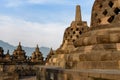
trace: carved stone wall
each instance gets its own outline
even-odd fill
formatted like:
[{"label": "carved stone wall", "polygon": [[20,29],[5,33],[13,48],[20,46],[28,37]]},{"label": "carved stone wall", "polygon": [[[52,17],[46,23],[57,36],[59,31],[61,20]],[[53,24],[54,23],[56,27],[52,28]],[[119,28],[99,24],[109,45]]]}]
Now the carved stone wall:
[{"label": "carved stone wall", "polygon": [[101,0],[96,0],[94,4],[92,12],[91,25],[93,28],[97,26],[98,25],[111,24],[112,23],[119,22],[120,24],[120,1],[118,0],[103,0],[99,1]]}]

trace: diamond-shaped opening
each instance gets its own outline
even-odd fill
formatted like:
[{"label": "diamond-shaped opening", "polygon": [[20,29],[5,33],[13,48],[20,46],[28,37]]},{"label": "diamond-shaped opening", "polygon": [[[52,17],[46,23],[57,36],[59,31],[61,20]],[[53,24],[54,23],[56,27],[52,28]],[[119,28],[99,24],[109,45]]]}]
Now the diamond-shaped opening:
[{"label": "diamond-shaped opening", "polygon": [[73,29],[74,28],[71,28],[71,32]]},{"label": "diamond-shaped opening", "polygon": [[75,42],[74,38],[73,41],[74,42]]},{"label": "diamond-shaped opening", "polygon": [[106,16],[108,12],[107,10],[106,10],[102,13]]},{"label": "diamond-shaped opening", "polygon": [[67,33],[70,34],[70,32]]},{"label": "diamond-shaped opening", "polygon": [[73,34],[75,34],[75,31],[73,31]]},{"label": "diamond-shaped opening", "polygon": [[76,31],[79,31],[79,28],[76,28]]},{"label": "diamond-shaped opening", "polygon": [[81,35],[82,33],[80,30],[79,34]]},{"label": "diamond-shaped opening", "polygon": [[108,20],[109,24],[110,23],[113,21],[115,16],[111,16]]},{"label": "diamond-shaped opening", "polygon": [[98,19],[98,23],[101,23],[101,19]]},{"label": "diamond-shaped opening", "polygon": [[104,6],[101,4],[100,3],[99,8],[102,8]]},{"label": "diamond-shaped opening", "polygon": [[70,39],[66,39],[69,41],[70,41]]},{"label": "diamond-shaped opening", "polygon": [[108,5],[112,8],[114,4],[111,0]]},{"label": "diamond-shaped opening", "polygon": [[77,38],[79,38],[79,35],[76,35]]},{"label": "diamond-shaped opening", "polygon": [[120,12],[120,9],[118,7],[116,8],[115,8],[114,12],[117,16]]},{"label": "diamond-shaped opening", "polygon": [[67,39],[67,36],[64,37]]},{"label": "diamond-shaped opening", "polygon": [[81,29],[84,30],[84,28]]},{"label": "diamond-shaped opening", "polygon": [[99,14],[95,13],[95,17],[99,16],[97,15]]}]

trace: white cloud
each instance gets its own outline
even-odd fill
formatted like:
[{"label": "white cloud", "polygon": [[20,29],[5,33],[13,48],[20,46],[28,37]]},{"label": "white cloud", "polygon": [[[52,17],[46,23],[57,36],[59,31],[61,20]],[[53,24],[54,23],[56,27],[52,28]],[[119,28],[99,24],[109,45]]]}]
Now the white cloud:
[{"label": "white cloud", "polygon": [[63,4],[67,5],[71,3],[71,1],[63,0],[4,0],[6,1],[5,6],[8,7],[17,7],[22,5],[35,4]]},{"label": "white cloud", "polygon": [[5,6],[8,7],[17,7],[23,4],[24,2],[25,4],[25,0],[4,0],[6,1]]},{"label": "white cloud", "polygon": [[23,20],[20,20],[12,17],[6,16],[0,16],[0,33],[1,39],[14,45],[17,45],[19,41],[23,43],[24,46],[36,46],[36,44],[40,44],[38,45],[43,46],[53,47],[55,49],[59,47],[62,42],[63,35],[65,28],[66,25],[65,24],[57,23],[53,23],[43,24],[35,22],[31,22]]},{"label": "white cloud", "polygon": [[[51,0],[26,0],[30,3],[37,3],[38,4],[43,3],[47,3],[51,2]],[[52,3],[54,1],[56,0],[52,0]]]},{"label": "white cloud", "polygon": [[47,3],[58,4],[64,4],[72,1],[62,0],[28,0],[29,4],[30,3],[42,4],[46,3],[47,5]]},{"label": "white cloud", "polygon": [[[55,47],[53,48],[59,47],[62,41],[63,35],[65,28],[66,26],[67,28],[66,22],[56,23],[49,23],[45,24],[36,22],[32,22],[19,19],[17,19],[13,17],[0,15],[0,33],[1,39],[12,44],[17,45],[20,40],[23,44],[23,45],[28,46],[36,46],[36,44],[40,44],[40,46],[42,46]],[[19,6],[25,4],[44,4],[48,3],[52,4],[50,3],[59,4],[66,4],[68,0],[67,1],[65,0],[6,0],[7,2],[6,6],[9,7],[14,7]],[[90,15],[89,15],[85,13],[81,16],[83,16],[83,20],[90,22]],[[70,15],[70,18],[67,18],[65,21],[68,19],[70,20],[71,17]],[[89,9],[87,8],[85,9],[83,10],[85,10]],[[64,15],[62,14],[61,14],[62,16]],[[70,2],[72,2],[71,0]]]}]

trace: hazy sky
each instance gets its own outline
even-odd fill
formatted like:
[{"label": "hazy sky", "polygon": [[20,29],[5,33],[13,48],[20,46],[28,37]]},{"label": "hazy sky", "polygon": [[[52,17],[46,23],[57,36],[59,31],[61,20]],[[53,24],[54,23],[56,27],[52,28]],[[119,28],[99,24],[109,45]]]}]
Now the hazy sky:
[{"label": "hazy sky", "polygon": [[82,18],[84,21],[88,21],[88,24],[90,24],[91,10],[94,0],[0,0],[0,40],[2,40],[16,46],[20,42],[23,44],[21,45],[32,47],[36,46],[36,44],[40,44],[38,45],[41,46],[51,47],[55,49],[59,47],[61,45],[65,28],[67,28],[74,19],[75,13],[75,8],[77,4],[81,5],[82,14]]}]

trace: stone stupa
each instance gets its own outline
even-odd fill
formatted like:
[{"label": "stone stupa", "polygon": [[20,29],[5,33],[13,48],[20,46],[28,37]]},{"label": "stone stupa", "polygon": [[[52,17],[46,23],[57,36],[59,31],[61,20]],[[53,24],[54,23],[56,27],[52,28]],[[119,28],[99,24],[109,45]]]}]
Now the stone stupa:
[{"label": "stone stupa", "polygon": [[78,7],[77,5],[75,22],[74,20],[71,25],[71,26],[67,28],[64,35],[63,42],[59,49],[57,49],[55,54],[48,60],[50,61],[46,63],[53,66],[59,66],[64,68],[73,69],[114,69],[120,69],[119,63],[120,57],[120,0],[95,0],[92,11],[91,24],[90,28],[88,28],[86,22],[82,21],[80,14],[81,14],[79,5]]}]

